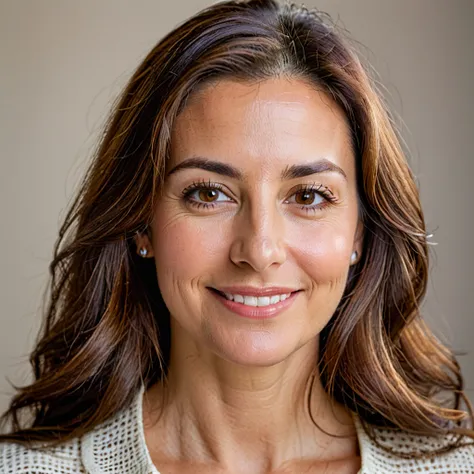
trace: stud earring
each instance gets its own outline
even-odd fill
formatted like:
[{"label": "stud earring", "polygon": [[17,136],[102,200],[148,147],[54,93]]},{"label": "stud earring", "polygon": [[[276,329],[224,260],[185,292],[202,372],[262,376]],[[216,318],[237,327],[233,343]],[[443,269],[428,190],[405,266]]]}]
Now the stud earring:
[{"label": "stud earring", "polygon": [[141,248],[139,252],[142,257],[145,258],[147,256],[148,252],[149,251],[145,248]]},{"label": "stud earring", "polygon": [[354,251],[351,256],[351,264],[353,264],[357,261],[357,257],[358,257],[357,251]]}]

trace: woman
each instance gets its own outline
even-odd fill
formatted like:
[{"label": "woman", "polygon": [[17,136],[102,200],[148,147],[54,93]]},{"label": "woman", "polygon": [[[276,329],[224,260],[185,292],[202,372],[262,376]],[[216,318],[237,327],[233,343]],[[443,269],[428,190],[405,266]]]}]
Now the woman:
[{"label": "woman", "polygon": [[[31,357],[36,381],[18,391],[3,419],[12,426],[1,438],[0,472],[34,473],[310,473],[473,472],[472,412],[462,390],[462,378],[454,356],[433,336],[420,317],[419,306],[425,292],[428,270],[427,242],[418,193],[387,110],[351,46],[321,14],[293,5],[279,4],[272,0],[218,3],[195,16],[164,38],[150,53],[133,76],[115,108],[94,161],[61,230],[51,268],[51,297],[42,334]],[[439,394],[452,395],[441,402]]]}]

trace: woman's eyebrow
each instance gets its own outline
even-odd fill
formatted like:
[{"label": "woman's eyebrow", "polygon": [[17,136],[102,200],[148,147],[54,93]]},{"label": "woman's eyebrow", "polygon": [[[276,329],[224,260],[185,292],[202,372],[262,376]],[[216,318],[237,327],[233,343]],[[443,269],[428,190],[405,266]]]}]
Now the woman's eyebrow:
[{"label": "woman's eyebrow", "polygon": [[[193,168],[197,168],[223,175],[241,181],[245,181],[245,173],[241,170],[232,165],[225,163],[201,157],[193,157],[183,161],[171,169],[167,174],[167,177],[181,170]],[[326,159],[322,159],[317,161],[298,165],[287,166],[281,173],[281,180],[289,180],[329,171],[338,173],[347,180],[347,176],[343,169],[338,166],[334,163]]]},{"label": "woman's eyebrow", "polygon": [[338,173],[343,176],[344,179],[347,180],[347,176],[343,169],[334,163],[326,159],[322,159],[320,160],[304,164],[297,165],[293,165],[286,167],[283,171],[281,175],[281,180],[289,180],[303,177],[315,174],[326,172],[334,172]]}]

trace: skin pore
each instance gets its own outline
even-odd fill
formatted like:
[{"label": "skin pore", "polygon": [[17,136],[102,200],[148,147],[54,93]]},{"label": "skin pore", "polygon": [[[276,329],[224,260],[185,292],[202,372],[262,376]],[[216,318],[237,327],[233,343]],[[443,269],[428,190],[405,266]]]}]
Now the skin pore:
[{"label": "skin pore", "polygon": [[[179,472],[208,473],[250,473],[319,472],[356,473],[360,466],[357,436],[351,414],[325,394],[316,372],[319,336],[336,309],[344,291],[353,252],[361,252],[361,225],[358,215],[355,160],[346,119],[338,106],[325,94],[301,80],[277,78],[254,84],[225,80],[205,87],[191,97],[174,126],[166,180],[154,216],[149,237],[143,234],[136,237],[137,249],[147,248],[149,258],[155,258],[159,287],[171,316],[172,345],[167,385],[156,385],[145,393],[143,410],[145,437],[153,462],[162,474]],[[210,288],[237,285],[256,287],[283,286],[299,291],[290,306],[274,317],[258,320],[244,317],[228,309]],[[240,176],[221,174],[222,168],[205,169],[182,165],[192,159],[220,162],[238,169]],[[312,173],[289,176],[290,167],[317,163]],[[311,415],[308,408],[308,391],[311,384]]]}]

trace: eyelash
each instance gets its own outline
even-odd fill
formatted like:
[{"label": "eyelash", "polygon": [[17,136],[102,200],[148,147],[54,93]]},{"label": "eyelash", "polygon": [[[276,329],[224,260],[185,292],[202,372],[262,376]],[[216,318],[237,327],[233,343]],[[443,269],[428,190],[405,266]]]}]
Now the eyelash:
[{"label": "eyelash", "polygon": [[[317,193],[326,200],[326,202],[311,206],[300,206],[302,210],[309,213],[313,213],[323,209],[327,206],[332,204],[336,204],[338,200],[331,190],[327,187],[320,184],[314,183],[310,185],[303,184],[298,186],[296,190],[292,195],[299,193],[306,192]],[[210,180],[207,182],[203,180],[199,182],[194,182],[189,186],[183,190],[182,195],[186,203],[198,209],[202,208],[209,209],[213,208],[217,205],[213,203],[207,203],[197,202],[189,197],[197,190],[209,190],[214,189],[224,193],[223,186],[217,183],[212,183]]]}]

